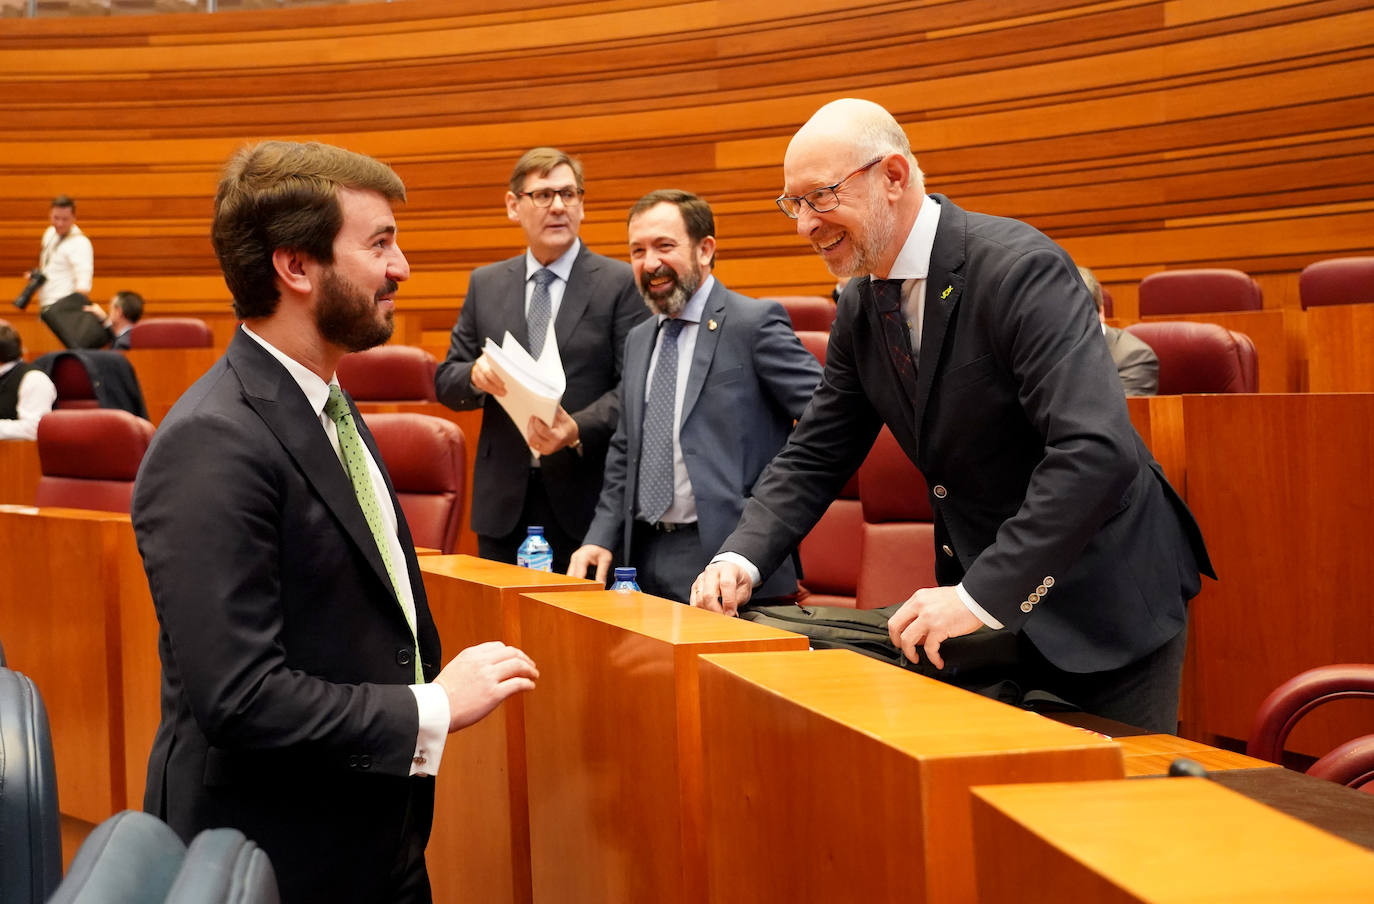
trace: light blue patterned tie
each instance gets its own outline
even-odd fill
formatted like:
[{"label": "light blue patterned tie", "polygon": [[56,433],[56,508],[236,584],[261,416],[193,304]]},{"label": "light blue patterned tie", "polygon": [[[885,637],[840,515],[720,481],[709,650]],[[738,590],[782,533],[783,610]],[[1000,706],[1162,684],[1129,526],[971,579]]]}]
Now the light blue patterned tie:
[{"label": "light blue patterned tie", "polygon": [[640,519],[650,523],[657,522],[672,503],[674,496],[673,431],[676,418],[676,392],[678,365],[678,338],[686,322],[679,319],[670,319],[665,322],[660,342],[658,357],[646,401],[638,478],[638,506]]},{"label": "light blue patterned tie", "polygon": [[[399,603],[402,597],[390,553],[390,548],[368,466],[368,454],[354,423],[350,407],[339,387],[331,383],[324,411],[336,425],[339,444],[346,470],[363,513],[376,543]],[[424,680],[413,616],[401,605],[415,643],[415,679],[417,684],[423,684]]]},{"label": "light blue patterned tie", "polygon": [[527,315],[528,349],[532,357],[538,359],[542,351],[552,313],[551,299],[549,287],[555,277],[554,272],[546,268],[542,268],[533,274],[534,286]]}]

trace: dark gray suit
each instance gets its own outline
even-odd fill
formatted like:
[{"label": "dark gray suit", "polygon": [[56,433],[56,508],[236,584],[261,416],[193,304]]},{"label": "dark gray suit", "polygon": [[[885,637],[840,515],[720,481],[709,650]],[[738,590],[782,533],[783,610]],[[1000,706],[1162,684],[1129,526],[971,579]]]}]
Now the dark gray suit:
[{"label": "dark gray suit", "polygon": [[[578,424],[581,451],[565,449],[541,459],[541,476],[558,525],[571,540],[554,544],[555,562],[564,562],[587,529],[599,494],[607,445],[619,419],[620,404],[615,390],[620,377],[624,340],[632,325],[649,316],[627,264],[590,252],[584,245],[575,260],[553,327],[567,380],[562,405]],[[530,480],[530,452],[524,438],[524,425],[515,425],[497,400],[472,387],[470,372],[488,337],[500,344],[506,331],[528,348],[525,312],[525,259],[523,255],[476,269],[471,275],[468,292],[452,334],[450,351],[435,373],[437,400],[458,411],[483,406],[483,420],[475,457],[471,526],[480,537],[500,538],[527,526],[527,492]]]},{"label": "dark gray suit", "polygon": [[[693,577],[700,572],[739,519],[757,476],[781,447],[809,401],[821,375],[820,365],[798,340],[784,309],[776,302],[755,300],[728,290],[717,280],[707,298],[696,337],[680,419],[680,443],[697,511],[700,546],[689,570]],[[611,441],[600,499],[585,542],[622,552],[620,560],[638,566],[632,539],[648,371],[658,332],[658,317],[634,327],[626,342],[621,421]],[[781,562],[756,593],[763,598],[796,593],[797,576],[790,557]],[[685,601],[691,582],[679,589]]]},{"label": "dark gray suit", "polygon": [[[259,843],[272,859],[286,901],[373,901],[387,898],[395,865],[428,839],[433,780],[408,777],[418,733],[412,634],[348,477],[315,412],[286,368],[241,331],[220,360],[184,394],[161,424],[141,466],[131,513],[161,629],[162,712],[148,767],[145,809],[167,821],[185,840],[208,827],[233,826]],[[403,514],[396,508],[398,531],[411,580],[425,679],[437,674],[441,650]],[[385,466],[368,430],[354,411],[359,433],[385,476]]]},{"label": "dark gray suit", "polygon": [[1159,361],[1155,352],[1148,344],[1122,329],[1105,325],[1104,335],[1126,395],[1131,396],[1151,396],[1157,394]]}]

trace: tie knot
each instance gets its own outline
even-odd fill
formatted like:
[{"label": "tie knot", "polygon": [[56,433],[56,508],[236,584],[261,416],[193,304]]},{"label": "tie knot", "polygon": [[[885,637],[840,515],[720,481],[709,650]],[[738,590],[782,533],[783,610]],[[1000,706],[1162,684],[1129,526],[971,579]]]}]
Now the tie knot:
[{"label": "tie knot", "polygon": [[547,268],[541,268],[534,273],[532,278],[534,279],[537,288],[547,289],[556,276],[553,271]]},{"label": "tie knot", "polygon": [[901,306],[902,280],[872,278],[871,281],[872,289],[878,311],[887,312],[898,310]]},{"label": "tie knot", "polygon": [[351,414],[347,401],[338,385],[331,383],[329,387],[329,395],[324,407],[325,412],[336,424]]},{"label": "tie knot", "polygon": [[665,324],[664,328],[667,339],[675,341],[682,330],[687,323],[679,318],[669,318]]}]

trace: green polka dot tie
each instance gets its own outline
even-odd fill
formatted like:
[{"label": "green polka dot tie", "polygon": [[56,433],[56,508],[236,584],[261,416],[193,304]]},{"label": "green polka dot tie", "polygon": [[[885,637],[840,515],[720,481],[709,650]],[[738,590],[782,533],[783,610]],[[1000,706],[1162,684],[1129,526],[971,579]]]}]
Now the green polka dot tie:
[{"label": "green polka dot tie", "polygon": [[[338,439],[346,471],[351,481],[357,499],[371,531],[397,596],[398,604],[402,598],[396,573],[391,557],[378,501],[371,479],[368,463],[368,454],[354,423],[351,410],[339,387],[331,383],[324,411],[337,426]],[[423,684],[424,680],[413,617],[402,604],[402,609],[416,644],[414,660],[416,684]]]}]

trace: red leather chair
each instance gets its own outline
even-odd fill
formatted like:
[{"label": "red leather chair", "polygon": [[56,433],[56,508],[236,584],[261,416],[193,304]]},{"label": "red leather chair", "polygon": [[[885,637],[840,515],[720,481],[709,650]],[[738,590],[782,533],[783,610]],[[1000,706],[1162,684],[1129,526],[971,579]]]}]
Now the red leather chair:
[{"label": "red leather chair", "polygon": [[856,595],[858,608],[879,608],[905,601],[915,590],[936,585],[933,519],[924,478],[902,450],[889,430],[884,426],[859,471],[860,495],[863,514],[863,535]]},{"label": "red leather chair", "polygon": [[1301,305],[1304,309],[1315,306],[1374,303],[1374,256],[1336,258],[1315,262],[1302,270],[1299,284]]},{"label": "red leather chair", "polygon": [[165,317],[141,320],[132,326],[128,334],[130,349],[167,348],[203,348],[214,347],[213,334],[206,321],[196,318]]},{"label": "red leather chair", "polygon": [[830,333],[816,330],[798,330],[796,334],[802,343],[818,360],[824,366],[826,359],[826,353]]},{"label": "red leather chair", "polygon": [[800,332],[804,330],[811,331],[829,332],[836,316],[836,304],[828,298],[813,296],[783,296],[764,299],[780,303],[787,312],[794,330]]},{"label": "red leather chair", "polygon": [[1257,282],[1245,272],[1232,269],[1190,269],[1166,271],[1152,274],[1142,280],[1139,287],[1139,310],[1141,316],[1189,314],[1257,310],[1262,309],[1262,292]]},{"label": "red leather chair", "polygon": [[97,408],[88,410],[54,410],[39,421],[37,440],[42,475],[36,490],[34,504],[129,513],[135,476],[154,433],[153,423],[122,410]]},{"label": "red leather chair", "polygon": [[364,421],[376,440],[416,546],[433,548],[451,554],[457,546],[465,489],[465,446],[463,434],[456,424],[441,418],[413,413],[376,413],[364,415]]},{"label": "red leather chair", "polygon": [[[1374,699],[1374,663],[1356,663],[1324,666],[1305,671],[1279,686],[1262,702],[1255,716],[1247,746],[1247,755],[1277,763],[1281,761],[1285,741],[1299,720],[1318,707],[1337,700],[1350,699]],[[1308,770],[1308,774],[1334,780],[1374,794],[1374,735],[1366,735],[1339,746],[1322,757]]]},{"label": "red leather chair", "polygon": [[1159,358],[1159,395],[1188,393],[1236,393],[1257,391],[1257,354],[1253,343],[1247,335],[1214,324],[1183,321],[1156,321],[1131,324],[1124,329],[1151,347]]},{"label": "red leather chair", "polygon": [[434,382],[436,362],[432,355],[419,347],[400,345],[383,345],[364,351],[345,355],[339,362],[336,372],[340,384],[356,402],[408,402],[436,400]]},{"label": "red leather chair", "polygon": [[863,514],[860,500],[859,477],[857,472],[848,482],[820,520],[800,543],[799,549],[804,575],[802,580],[803,604],[810,606],[841,606],[851,608],[856,607],[859,570],[863,539]]},{"label": "red leather chair", "polygon": [[98,409],[100,405],[96,397],[94,386],[86,368],[76,356],[60,356],[54,363],[52,378],[57,394],[53,409]]}]

